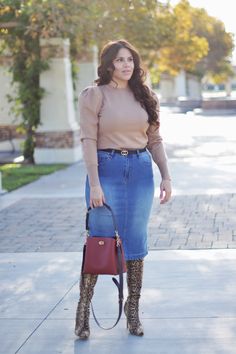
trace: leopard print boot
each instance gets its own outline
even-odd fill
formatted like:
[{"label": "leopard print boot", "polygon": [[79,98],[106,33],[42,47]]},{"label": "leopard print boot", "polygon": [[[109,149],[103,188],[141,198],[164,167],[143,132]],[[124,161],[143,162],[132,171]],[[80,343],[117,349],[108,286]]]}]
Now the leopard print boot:
[{"label": "leopard print boot", "polygon": [[137,260],[130,260],[126,262],[127,268],[127,274],[128,296],[126,303],[125,301],[124,310],[125,314],[127,318],[127,327],[132,335],[141,336],[144,334],[143,328],[141,323],[139,319],[139,300],[141,293],[142,282],[143,274],[143,259],[139,259]]},{"label": "leopard print boot", "polygon": [[77,308],[76,312],[75,329],[75,334],[81,339],[86,339],[89,337],[90,333],[89,323],[90,307],[90,303],[94,292],[94,288],[96,284],[98,276],[97,275],[87,274],[82,274],[80,280],[80,297]]}]

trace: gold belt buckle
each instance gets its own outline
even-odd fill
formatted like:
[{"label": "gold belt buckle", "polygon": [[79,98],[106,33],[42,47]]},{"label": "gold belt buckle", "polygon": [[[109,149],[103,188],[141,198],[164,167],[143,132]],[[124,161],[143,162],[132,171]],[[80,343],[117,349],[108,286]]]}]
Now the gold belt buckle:
[{"label": "gold belt buckle", "polygon": [[125,150],[121,150],[121,155],[123,156],[127,156],[128,155],[128,151],[124,149]]}]

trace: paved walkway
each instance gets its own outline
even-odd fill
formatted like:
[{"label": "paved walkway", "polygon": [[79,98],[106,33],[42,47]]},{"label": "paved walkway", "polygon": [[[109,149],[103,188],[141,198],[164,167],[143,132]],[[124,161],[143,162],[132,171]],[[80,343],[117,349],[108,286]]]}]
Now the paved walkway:
[{"label": "paved walkway", "polygon": [[[236,177],[236,139],[234,134],[236,123],[235,117],[203,117],[187,115],[168,114],[163,110],[162,127],[168,153],[173,180],[174,194],[170,203],[160,206],[159,201],[159,183],[160,179],[157,167],[153,166],[155,174],[156,190],[149,227],[149,250],[172,249],[236,248]],[[85,168],[84,163],[80,161],[64,170],[59,171],[0,198],[0,229],[1,233],[0,242],[0,252],[44,252],[81,251],[84,240],[84,222],[85,210],[84,194]]]},{"label": "paved walkway", "polygon": [[[0,197],[0,250],[1,254],[0,291],[0,336],[2,353],[39,354],[79,354],[95,352],[99,354],[113,353],[202,354],[234,354],[236,345],[236,309],[235,305],[236,257],[236,158],[235,117],[207,117],[171,114],[163,108],[162,117],[162,134],[165,138],[173,180],[174,194],[171,202],[160,207],[158,197],[160,180],[158,170],[154,165],[156,188],[155,198],[149,228],[149,254],[146,259],[141,311],[146,334],[142,339],[127,335],[124,316],[116,329],[109,332],[99,330],[91,319],[92,333],[90,341],[80,342],[73,337],[74,316],[78,292],[78,282],[82,247],[84,240],[84,218],[85,214],[84,193],[85,168],[83,162],[79,162],[22,188]],[[108,276],[98,284],[94,301],[99,318],[108,324],[113,321],[116,315],[115,289]]]},{"label": "paved walkway", "polygon": [[[22,198],[11,205],[1,210],[0,215],[1,219],[0,228],[1,235],[0,240],[0,252],[64,252],[82,251],[85,235],[84,219],[86,210],[83,197],[54,196]],[[175,196],[169,204],[160,207],[159,200],[155,199],[149,226],[149,250],[172,249],[195,249],[218,248],[236,248],[236,193],[219,195],[199,195]],[[69,168],[64,174],[72,172],[73,168]],[[79,170],[80,165],[76,163],[75,167]]]}]

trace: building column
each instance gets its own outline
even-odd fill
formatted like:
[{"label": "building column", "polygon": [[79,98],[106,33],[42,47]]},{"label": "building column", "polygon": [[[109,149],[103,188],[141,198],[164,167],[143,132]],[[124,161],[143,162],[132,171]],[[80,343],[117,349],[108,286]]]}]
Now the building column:
[{"label": "building column", "polygon": [[75,108],[70,58],[69,54],[70,50],[70,44],[69,39],[55,38],[41,39],[40,44],[43,58],[50,52],[54,54],[49,61],[50,66],[48,70],[42,72],[40,76],[40,86],[45,90],[45,94],[41,102],[41,106],[40,115],[41,123],[36,132],[36,146],[34,156],[36,164],[49,163],[72,163],[78,161],[81,157],[81,153],[79,135],[79,127],[75,115]]},{"label": "building column", "polygon": [[176,101],[175,93],[174,80],[173,76],[168,75],[170,74],[162,73],[161,75],[160,82],[160,86],[161,102],[164,103],[172,103]]},{"label": "building column", "polygon": [[16,117],[13,113],[11,109],[13,104],[8,101],[7,95],[14,97],[16,95],[17,87],[16,83],[12,84],[12,74],[9,70],[12,64],[12,59],[10,51],[5,50],[0,57],[0,108],[0,151],[12,152],[21,150],[21,144],[24,142],[25,136],[24,134],[18,132],[17,128],[22,119],[20,115]]},{"label": "building column", "polygon": [[[94,82],[97,77],[98,57],[98,50],[96,46],[92,46],[94,47],[90,47],[83,51],[78,58],[77,64],[78,70],[77,80],[76,85],[76,95],[78,99],[78,97],[82,90],[89,86],[92,86],[96,84]],[[76,119],[78,123],[80,121],[78,105],[78,101],[77,99],[76,112]]]},{"label": "building column", "polygon": [[181,70],[177,76],[175,78],[175,96],[176,98],[181,97],[186,97],[188,96],[187,87],[187,83],[186,72],[183,70]]},{"label": "building column", "polygon": [[226,81],[225,85],[225,89],[226,95],[227,97],[231,97],[232,91],[232,79],[230,78]]}]

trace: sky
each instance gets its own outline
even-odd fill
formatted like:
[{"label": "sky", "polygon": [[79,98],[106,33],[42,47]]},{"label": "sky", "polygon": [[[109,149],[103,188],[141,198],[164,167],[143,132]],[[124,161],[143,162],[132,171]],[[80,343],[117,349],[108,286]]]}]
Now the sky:
[{"label": "sky", "polygon": [[[217,18],[223,22],[224,22],[225,28],[227,32],[232,32],[235,36],[235,47],[236,45],[236,23],[234,7],[235,7],[235,0],[222,0],[224,1],[218,0],[220,1],[214,0],[189,0],[190,4],[194,7],[198,7],[205,8],[208,14]],[[235,48],[233,55],[233,63],[236,64],[236,50]],[[178,3],[180,1],[176,0],[171,0],[171,4],[174,5]]]}]

